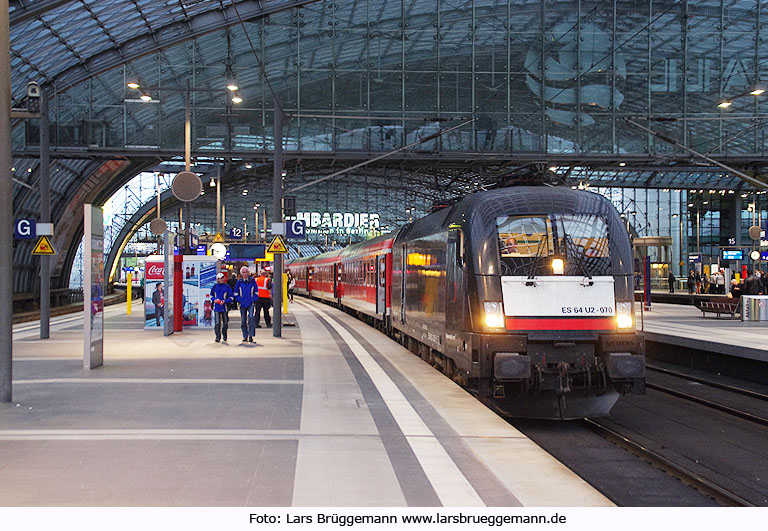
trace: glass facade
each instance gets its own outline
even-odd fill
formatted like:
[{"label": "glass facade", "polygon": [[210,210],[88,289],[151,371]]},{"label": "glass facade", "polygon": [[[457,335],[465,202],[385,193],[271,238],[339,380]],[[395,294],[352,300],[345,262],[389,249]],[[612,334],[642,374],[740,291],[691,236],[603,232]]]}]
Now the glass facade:
[{"label": "glass facade", "polygon": [[[361,0],[346,2],[324,0],[235,23],[133,59],[126,44],[137,37],[116,20],[111,42],[109,25],[90,28],[87,13],[77,33],[93,34],[91,48],[75,46],[68,52],[52,35],[20,31],[38,20],[14,26],[15,69],[23,75],[14,83],[17,94],[25,78],[38,80],[43,71],[56,89],[52,108],[55,144],[97,146],[101,148],[181,150],[183,146],[184,91],[190,87],[194,148],[214,153],[270,152],[272,147],[273,92],[290,116],[285,126],[285,149],[300,153],[385,152],[425,139],[441,128],[474,120],[461,128],[421,143],[417,151],[436,154],[459,152],[511,154],[528,153],[660,156],[678,149],[627,124],[627,118],[652,120],[652,127],[703,152],[725,156],[765,156],[765,136],[759,120],[766,112],[765,98],[747,94],[768,75],[768,51],[763,44],[768,34],[768,5],[753,1],[646,2],[471,0],[459,4],[443,0]],[[33,70],[17,56],[26,45],[50,46],[52,53]],[[236,75],[243,103],[233,105],[224,86]],[[167,2],[141,2],[120,9],[154,13]],[[125,82],[137,79],[152,99],[145,103]],[[168,30],[152,15],[147,23],[160,38]],[[114,47],[126,55],[111,67],[106,55]],[[104,63],[103,69],[83,70],[89,56]],[[20,143],[35,143],[37,134],[33,125]],[[716,106],[723,97],[733,102],[726,110]],[[171,19],[182,14],[166,5]],[[81,12],[74,6],[67,16]]]}]

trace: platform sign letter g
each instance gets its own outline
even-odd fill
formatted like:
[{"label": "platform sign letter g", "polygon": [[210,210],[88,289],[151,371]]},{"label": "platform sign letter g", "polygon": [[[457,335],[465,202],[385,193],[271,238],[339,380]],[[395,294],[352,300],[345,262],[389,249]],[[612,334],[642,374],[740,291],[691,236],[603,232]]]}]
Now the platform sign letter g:
[{"label": "platform sign letter g", "polygon": [[36,237],[36,229],[34,220],[26,219],[16,219],[14,227],[14,234],[15,238],[28,240]]}]

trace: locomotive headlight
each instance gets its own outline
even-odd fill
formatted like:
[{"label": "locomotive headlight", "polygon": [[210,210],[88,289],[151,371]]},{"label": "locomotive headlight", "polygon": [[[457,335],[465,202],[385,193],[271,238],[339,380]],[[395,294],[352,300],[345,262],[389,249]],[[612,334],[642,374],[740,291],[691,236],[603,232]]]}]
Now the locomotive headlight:
[{"label": "locomotive headlight", "polygon": [[504,320],[503,307],[501,302],[484,302],[485,318],[485,324],[488,329],[504,329]]},{"label": "locomotive headlight", "polygon": [[561,258],[553,258],[551,263],[553,274],[558,275],[564,275],[564,260]]},{"label": "locomotive headlight", "polygon": [[631,302],[616,302],[616,320],[618,329],[629,329],[633,327],[632,304]]}]

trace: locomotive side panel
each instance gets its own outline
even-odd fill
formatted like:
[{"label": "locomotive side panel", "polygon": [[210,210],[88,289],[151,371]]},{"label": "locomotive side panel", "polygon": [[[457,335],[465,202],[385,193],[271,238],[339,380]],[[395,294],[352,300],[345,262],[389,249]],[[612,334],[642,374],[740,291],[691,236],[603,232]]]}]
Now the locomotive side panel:
[{"label": "locomotive side panel", "polygon": [[448,236],[447,231],[419,238],[408,240],[406,245],[400,245],[394,260],[399,267],[397,271],[393,271],[392,281],[399,289],[393,291],[393,305],[398,307],[398,316],[393,321],[393,325],[415,339],[440,352],[444,352],[446,275],[446,252]]}]

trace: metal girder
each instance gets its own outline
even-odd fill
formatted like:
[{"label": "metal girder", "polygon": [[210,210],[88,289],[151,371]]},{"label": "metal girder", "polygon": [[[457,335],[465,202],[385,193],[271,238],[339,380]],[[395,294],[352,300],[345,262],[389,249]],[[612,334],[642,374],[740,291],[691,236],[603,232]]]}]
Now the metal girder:
[{"label": "metal girder", "polygon": [[[156,209],[156,198],[152,197],[150,200],[143,204],[139,210],[127,221],[114,241],[109,253],[106,258],[104,270],[107,280],[112,273],[113,266],[122,253],[124,248],[137,231],[151,218],[153,213]],[[171,190],[167,189],[161,193],[161,213],[163,203],[167,203],[177,201]]]},{"label": "metal girder", "polygon": [[97,75],[144,56],[193,39],[199,36],[251,20],[267,16],[271,14],[313,3],[320,0],[293,0],[279,5],[272,3],[265,5],[261,1],[243,0],[225,6],[221,9],[216,9],[191,17],[187,20],[178,20],[151,33],[147,33],[121,43],[119,47],[106,50],[86,59],[83,65],[75,65],[55,76],[57,84],[75,85]]}]

